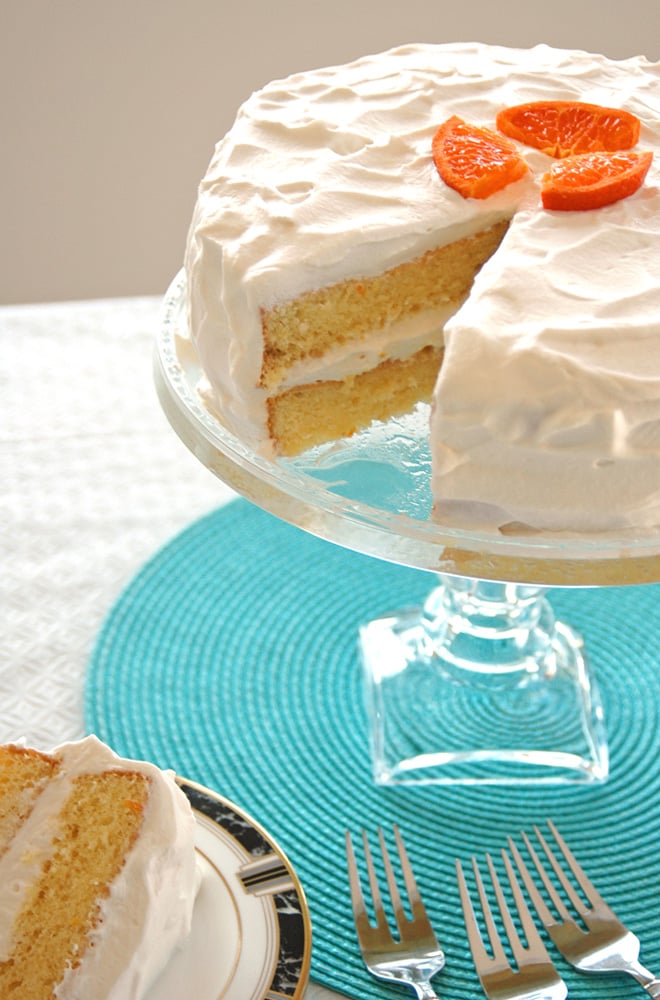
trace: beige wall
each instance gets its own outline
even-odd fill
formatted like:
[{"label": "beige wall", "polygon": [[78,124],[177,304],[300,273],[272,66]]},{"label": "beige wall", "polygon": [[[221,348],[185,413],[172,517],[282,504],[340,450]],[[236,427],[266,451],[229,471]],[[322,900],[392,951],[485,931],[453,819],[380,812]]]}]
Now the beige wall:
[{"label": "beige wall", "polygon": [[523,46],[542,41],[559,46],[590,48],[618,58],[640,53],[660,60],[660,0],[473,0],[469,2],[434,0],[211,0],[4,0],[0,17],[0,82],[2,97],[0,180],[2,255],[0,262],[0,303],[161,293],[179,266],[197,184],[217,138],[230,126],[237,105],[266,80],[305,68],[339,62],[406,41],[478,40]]}]

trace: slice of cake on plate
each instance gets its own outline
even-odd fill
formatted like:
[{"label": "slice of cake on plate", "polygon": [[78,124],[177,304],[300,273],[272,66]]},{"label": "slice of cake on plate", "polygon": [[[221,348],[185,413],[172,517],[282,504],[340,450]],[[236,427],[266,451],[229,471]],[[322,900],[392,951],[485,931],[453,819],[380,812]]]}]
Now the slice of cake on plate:
[{"label": "slice of cake on plate", "polygon": [[68,1000],[139,1000],[189,933],[198,880],[194,843],[195,821],[187,799],[170,774],[149,763],[121,759],[93,736],[46,753],[17,745],[0,746],[0,996],[5,1000]]}]

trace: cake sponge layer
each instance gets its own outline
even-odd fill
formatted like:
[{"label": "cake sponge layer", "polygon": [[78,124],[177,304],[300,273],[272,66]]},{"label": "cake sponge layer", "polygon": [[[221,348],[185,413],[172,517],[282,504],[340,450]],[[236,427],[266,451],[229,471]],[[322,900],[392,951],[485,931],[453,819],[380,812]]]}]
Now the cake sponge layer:
[{"label": "cake sponge layer", "polygon": [[417,402],[430,400],[442,359],[443,348],[428,346],[405,360],[387,360],[369,371],[338,381],[323,381],[291,389],[268,400],[269,431],[281,454],[290,456],[327,441],[351,435],[374,420],[383,420],[409,412]]},{"label": "cake sponge layer", "polygon": [[34,750],[10,744],[0,747],[0,784],[2,791],[0,798],[0,857],[4,853],[19,828],[31,811],[42,787],[59,768],[59,763],[52,757]]},{"label": "cake sponge layer", "polygon": [[502,221],[482,231],[435,249],[373,277],[349,280],[305,294],[262,313],[264,347],[261,385],[266,388],[275,387],[292,366],[308,358],[319,358],[339,344],[353,343],[382,329],[386,345],[387,331],[416,313],[445,309],[449,303],[458,308],[468,294],[477,271],[498,247],[508,227],[508,221]]},{"label": "cake sponge layer", "polygon": [[72,790],[58,817],[51,849],[25,899],[14,925],[11,959],[0,963],[0,996],[7,999],[40,1000],[51,995],[52,984],[61,982],[67,968],[76,968],[91,943],[90,933],[100,921],[102,900],[109,895],[109,886],[122,868],[126,856],[138,835],[149,793],[150,779],[139,773],[117,771],[100,774],[84,774],[75,779]]}]

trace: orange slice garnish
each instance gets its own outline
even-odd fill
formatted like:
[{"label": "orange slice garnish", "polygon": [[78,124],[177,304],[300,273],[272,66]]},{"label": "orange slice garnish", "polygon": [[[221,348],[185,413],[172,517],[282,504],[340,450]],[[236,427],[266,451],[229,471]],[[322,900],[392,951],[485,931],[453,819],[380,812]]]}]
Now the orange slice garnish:
[{"label": "orange slice garnish", "polygon": [[611,152],[630,149],[638,142],[640,130],[640,121],[636,116],[628,112],[587,103],[555,100],[533,102],[510,107],[499,112],[496,119],[497,128],[508,137],[538,149],[551,156],[560,158],[581,153],[603,151]]},{"label": "orange slice garnish", "polygon": [[651,152],[620,151],[587,153],[563,159],[554,164],[542,179],[541,196],[545,209],[570,211],[600,208],[632,195],[640,188],[651,164],[653,156]]},{"label": "orange slice garnish", "polygon": [[433,139],[432,147],[433,159],[439,174],[443,181],[466,198],[485,199],[523,176],[527,172],[528,167],[513,145],[501,136],[488,129],[468,124],[454,115],[439,127]]}]

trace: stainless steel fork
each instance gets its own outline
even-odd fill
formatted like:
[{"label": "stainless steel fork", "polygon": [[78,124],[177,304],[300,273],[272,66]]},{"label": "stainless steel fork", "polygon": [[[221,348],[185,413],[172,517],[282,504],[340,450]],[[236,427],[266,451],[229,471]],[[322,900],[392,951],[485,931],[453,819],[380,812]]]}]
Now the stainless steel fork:
[{"label": "stainless steel fork", "polygon": [[651,997],[660,1000],[660,980],[638,962],[640,940],[619,920],[597,891],[580,866],[566,843],[553,823],[548,820],[548,825],[567,865],[584,895],[585,903],[566,874],[564,868],[538,827],[534,828],[537,839],[551,867],[583,926],[579,925],[563,901],[527,835],[522,834],[527,849],[555,911],[548,907],[513,840],[509,837],[509,847],[539,917],[559,951],[579,971],[596,973],[619,972],[631,974]]},{"label": "stainless steel fork", "polygon": [[491,857],[486,855],[490,877],[516,968],[510,964],[491,909],[482,877],[476,859],[471,858],[484,925],[488,936],[490,951],[485,946],[464,873],[460,861],[456,861],[457,878],[468,938],[476,970],[484,992],[490,1000],[561,1000],[567,996],[567,988],[550,959],[525,902],[521,889],[506,853],[501,852],[526,944],[522,942],[509,909]]},{"label": "stainless steel fork", "polygon": [[370,921],[361,886],[357,863],[350,832],[346,832],[346,848],[352,905],[358,940],[366,967],[376,978],[409,986],[416,994],[419,1000],[440,1000],[430,985],[431,978],[445,966],[445,955],[439,945],[422,901],[400,832],[395,823],[393,828],[403,877],[410,907],[411,919],[406,915],[382,830],[377,830],[389,893],[399,937],[394,937],[389,925],[382,898],[366,832],[361,833],[372,901],[376,924]]}]

